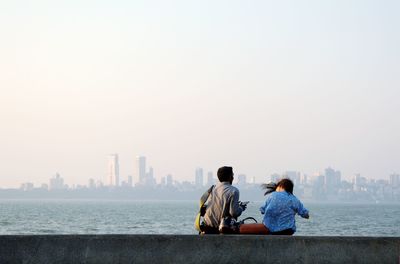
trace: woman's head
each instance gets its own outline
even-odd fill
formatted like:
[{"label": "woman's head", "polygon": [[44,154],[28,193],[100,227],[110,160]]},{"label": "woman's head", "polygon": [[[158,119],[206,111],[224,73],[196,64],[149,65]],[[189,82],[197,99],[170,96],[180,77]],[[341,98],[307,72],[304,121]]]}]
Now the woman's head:
[{"label": "woman's head", "polygon": [[283,179],[282,179],[277,183],[276,188],[277,191],[282,190],[283,190],[291,194],[293,194],[294,183],[289,179],[285,178]]}]

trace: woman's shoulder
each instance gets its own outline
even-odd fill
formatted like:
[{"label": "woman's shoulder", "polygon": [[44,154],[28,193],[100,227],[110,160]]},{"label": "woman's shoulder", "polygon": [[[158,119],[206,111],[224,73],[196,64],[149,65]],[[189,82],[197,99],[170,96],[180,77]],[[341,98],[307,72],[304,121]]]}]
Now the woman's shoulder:
[{"label": "woman's shoulder", "polygon": [[280,199],[284,199],[290,201],[290,200],[295,201],[299,201],[297,197],[294,195],[290,193],[284,191],[282,192],[274,192],[276,198]]},{"label": "woman's shoulder", "polygon": [[291,194],[290,195],[290,199],[297,203],[300,203],[300,201],[295,195]]},{"label": "woman's shoulder", "polygon": [[271,194],[271,198],[275,198],[280,199],[287,198],[288,196],[289,195],[285,192],[274,192]]}]

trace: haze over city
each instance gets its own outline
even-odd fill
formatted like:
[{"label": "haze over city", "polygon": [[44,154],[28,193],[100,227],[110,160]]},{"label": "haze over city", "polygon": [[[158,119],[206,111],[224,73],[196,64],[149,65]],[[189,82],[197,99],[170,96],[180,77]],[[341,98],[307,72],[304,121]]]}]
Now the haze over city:
[{"label": "haze over city", "polygon": [[310,174],[323,171],[326,167],[340,168],[343,178],[349,179],[356,173],[368,178],[386,179],[394,172],[400,173],[400,118],[400,64],[399,1],[393,1],[170,1],[34,1],[3,1],[0,5],[0,132],[0,187],[18,187],[21,182],[43,183],[59,171],[67,183],[87,184],[87,179],[104,180],[107,174],[107,154],[119,153],[121,178],[133,175],[136,156],[143,155],[150,159],[157,180],[171,173],[178,180],[192,180],[195,168],[200,167],[215,173],[219,166],[232,165],[235,171],[262,181],[272,174],[293,170]]}]

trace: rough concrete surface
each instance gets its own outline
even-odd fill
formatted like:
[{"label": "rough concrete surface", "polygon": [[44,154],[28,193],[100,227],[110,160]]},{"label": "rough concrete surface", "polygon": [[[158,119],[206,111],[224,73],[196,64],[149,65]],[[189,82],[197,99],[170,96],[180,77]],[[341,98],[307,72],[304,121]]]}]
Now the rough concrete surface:
[{"label": "rough concrete surface", "polygon": [[204,236],[188,235],[25,235],[17,236],[0,236],[0,263],[132,263],[203,263],[342,263],[400,263],[400,237],[300,237],[240,235],[208,235]]}]

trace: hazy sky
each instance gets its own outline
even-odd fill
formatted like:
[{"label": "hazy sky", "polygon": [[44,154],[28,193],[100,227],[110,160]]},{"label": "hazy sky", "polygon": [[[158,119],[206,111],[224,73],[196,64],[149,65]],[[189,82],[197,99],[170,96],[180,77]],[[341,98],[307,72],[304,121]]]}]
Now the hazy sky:
[{"label": "hazy sky", "polygon": [[290,1],[163,1],[99,1],[69,0],[61,1],[15,1],[0,2],[0,187],[17,186],[22,182],[30,181],[39,184],[59,172],[68,183],[86,184],[89,178],[104,180],[108,153],[120,153],[121,179],[133,174],[136,155],[146,155],[158,179],[170,172],[177,179],[193,180],[195,167],[199,166],[215,172],[220,165],[233,165],[236,173],[244,173],[262,182],[270,173],[297,170],[311,174],[328,166],[338,169],[348,178],[358,172],[369,178],[386,178],[394,171],[400,172],[400,5],[399,1],[338,0]]}]

